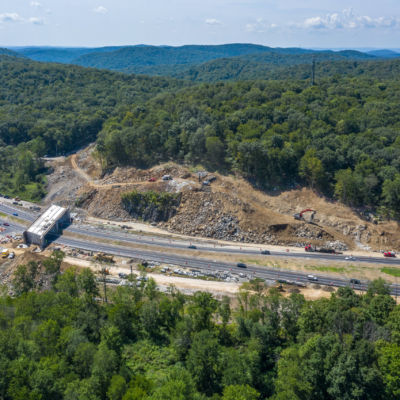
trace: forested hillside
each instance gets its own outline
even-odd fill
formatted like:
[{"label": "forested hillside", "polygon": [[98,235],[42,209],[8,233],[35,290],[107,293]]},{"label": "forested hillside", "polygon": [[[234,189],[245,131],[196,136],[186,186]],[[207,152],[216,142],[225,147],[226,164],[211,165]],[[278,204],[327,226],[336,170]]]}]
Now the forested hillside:
[{"label": "forested hillside", "polygon": [[400,209],[400,140],[399,136],[400,118],[400,82],[394,79],[352,78],[333,77],[319,81],[317,86],[311,87],[309,81],[255,81],[231,83],[204,84],[173,93],[159,95],[139,108],[133,108],[106,122],[98,141],[98,150],[108,166],[127,165],[146,167],[171,159],[192,164],[200,163],[211,169],[242,174],[257,186],[265,189],[294,187],[299,184],[308,185],[353,206],[379,207],[383,214],[399,215]]},{"label": "forested hillside", "polygon": [[297,48],[293,48],[283,49],[251,44],[226,44],[222,45],[188,45],[176,47],[170,46],[152,46],[148,45],[101,47],[97,48],[23,47],[13,49],[20,54],[37,61],[69,63],[94,67],[121,70],[129,66],[143,66],[172,65],[200,63],[223,57],[232,57],[249,54],[268,52],[291,54],[304,54],[311,53],[312,50]]},{"label": "forested hillside", "polygon": [[[110,168],[120,165],[147,167],[169,160],[202,165],[210,169],[241,174],[258,187],[266,189],[294,187],[298,185],[307,185],[352,206],[376,208],[382,216],[400,217],[400,143],[399,60],[360,62],[321,63],[317,65],[317,85],[311,88],[310,79],[288,79],[290,68],[284,80],[205,84],[189,87],[187,83],[167,78],[140,77],[72,66],[45,64],[4,56],[0,60],[0,149],[3,162],[0,166],[0,192],[38,200],[43,194],[44,170],[38,156],[63,154],[98,139],[98,150],[105,167]],[[307,78],[307,72],[299,65],[293,75],[297,78]],[[325,67],[331,77],[322,78]],[[349,76],[339,75],[340,71],[347,71]]]},{"label": "forested hillside", "polygon": [[311,79],[312,71],[312,63],[315,59],[315,78],[319,80],[337,75],[355,77],[364,76],[385,79],[398,79],[400,66],[399,59],[391,61],[385,60],[349,60],[327,54],[325,57],[318,56],[314,57],[308,55],[302,56],[257,56],[239,57],[220,59],[189,67],[172,68],[147,67],[152,75],[164,75],[197,82],[207,82],[253,80],[257,79],[272,80],[294,79],[298,80]]},{"label": "forested hillside", "polygon": [[[232,307],[228,298],[216,302],[209,293],[198,292],[189,298],[173,289],[167,294],[159,292],[152,280],[108,290],[108,304],[101,301],[104,296],[98,289],[93,273],[89,270],[68,269],[59,274],[61,257],[56,253],[52,258],[41,262],[32,261],[17,268],[14,283],[17,294],[15,298],[0,296],[0,397],[5,400],[47,399],[56,400],[249,400],[394,400],[400,397],[399,367],[400,349],[400,309],[389,295],[382,281],[374,281],[365,295],[358,295],[349,287],[341,288],[328,299],[306,301],[302,295],[294,293],[285,298],[275,289],[266,291],[262,282],[255,281],[239,294]],[[53,283],[53,289],[40,292],[40,273],[46,273]]]},{"label": "forested hillside", "polygon": [[0,159],[0,193],[17,194],[29,199],[40,199],[43,194],[43,167],[38,157],[48,154],[52,155],[63,154],[95,140],[105,120],[125,107],[140,103],[163,91],[171,90],[184,86],[179,82],[164,78],[138,77],[72,66],[39,63],[0,55]]},{"label": "forested hillside", "polygon": [[0,56],[6,55],[7,56],[20,57],[22,56],[18,54],[18,53],[8,49],[4,48],[0,48]]},{"label": "forested hillside", "polygon": [[[315,51],[300,49],[283,49],[252,45],[231,44],[233,45],[209,46],[156,47],[127,47],[111,52],[93,53],[82,56],[72,62],[78,65],[101,68],[130,73],[136,73],[165,76],[175,76],[181,78],[187,78],[188,70],[192,67],[201,69],[204,62],[211,62],[211,65],[228,60],[233,62],[258,64],[262,65],[266,64],[271,68],[280,66],[310,63],[315,56],[320,60],[342,60],[346,59],[357,60],[368,60],[376,57],[355,51],[343,51],[339,52],[327,51]],[[222,80],[212,78],[208,81]]]},{"label": "forested hillside", "polygon": [[85,54],[89,54],[93,52],[99,53],[104,52],[110,52],[118,49],[122,47],[112,47],[90,48],[59,47],[21,47],[13,49],[16,53],[36,61],[48,62],[69,63],[74,64],[74,60]]},{"label": "forested hillside", "polygon": [[[314,56],[318,61],[335,60],[362,60],[375,59],[377,56],[356,51],[319,51],[297,48],[273,48],[265,46],[250,44],[226,44],[222,45],[188,45],[176,47],[168,46],[148,46],[144,45],[132,46],[90,48],[71,48],[31,47],[15,49],[18,53],[37,61],[69,63],[83,66],[131,73],[166,76],[174,76],[187,79],[203,81],[213,81],[231,79],[243,79],[266,78],[260,75],[260,69],[271,71],[280,66],[294,65],[310,63]],[[240,75],[240,71],[245,66],[254,71],[252,76],[235,77],[234,73]],[[217,71],[218,67],[227,69],[227,77]],[[232,71],[233,66],[238,66],[239,71]],[[207,75],[201,72],[206,70],[210,71]]]}]

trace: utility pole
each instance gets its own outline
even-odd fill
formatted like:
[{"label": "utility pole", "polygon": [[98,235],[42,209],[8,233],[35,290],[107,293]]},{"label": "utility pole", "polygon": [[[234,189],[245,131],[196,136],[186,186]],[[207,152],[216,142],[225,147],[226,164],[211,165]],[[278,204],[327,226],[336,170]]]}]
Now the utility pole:
[{"label": "utility pole", "polygon": [[315,56],[313,56],[312,61],[312,86],[315,86],[315,68],[316,64],[315,60]]},{"label": "utility pole", "polygon": [[105,303],[108,303],[107,292],[106,277],[108,274],[109,273],[105,266],[101,266],[100,274],[102,278],[103,284],[104,299]]}]

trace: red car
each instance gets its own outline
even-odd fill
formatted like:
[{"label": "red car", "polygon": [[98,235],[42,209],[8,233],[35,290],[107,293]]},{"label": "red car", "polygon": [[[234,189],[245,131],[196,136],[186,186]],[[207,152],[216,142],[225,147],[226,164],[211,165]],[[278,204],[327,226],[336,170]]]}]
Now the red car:
[{"label": "red car", "polygon": [[156,180],[156,178],[152,177],[148,179],[148,182],[155,182]]},{"label": "red car", "polygon": [[390,251],[386,252],[384,252],[384,257],[396,257],[395,253]]},{"label": "red car", "polygon": [[2,224],[5,226],[10,226],[9,223],[5,222]]}]

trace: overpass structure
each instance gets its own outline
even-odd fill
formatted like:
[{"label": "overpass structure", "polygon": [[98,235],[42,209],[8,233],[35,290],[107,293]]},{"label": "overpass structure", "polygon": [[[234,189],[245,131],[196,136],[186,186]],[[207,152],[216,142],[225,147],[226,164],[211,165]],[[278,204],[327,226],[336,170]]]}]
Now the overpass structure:
[{"label": "overpass structure", "polygon": [[62,228],[70,224],[71,220],[69,209],[55,205],[51,205],[43,214],[39,216],[23,234],[24,239],[27,244],[35,244],[43,248],[50,242],[52,237],[54,240],[54,236],[62,232]]}]

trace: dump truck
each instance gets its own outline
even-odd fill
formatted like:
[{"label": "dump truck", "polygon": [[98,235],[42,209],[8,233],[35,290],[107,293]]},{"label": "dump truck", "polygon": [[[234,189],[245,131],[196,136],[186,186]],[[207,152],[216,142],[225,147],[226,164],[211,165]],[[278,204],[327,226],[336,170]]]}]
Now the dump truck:
[{"label": "dump truck", "polygon": [[343,254],[341,253],[336,251],[335,249],[322,247],[317,247],[310,244],[309,244],[305,246],[305,251],[308,252],[317,252],[331,254]]}]

